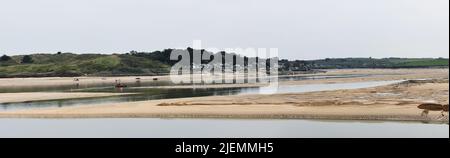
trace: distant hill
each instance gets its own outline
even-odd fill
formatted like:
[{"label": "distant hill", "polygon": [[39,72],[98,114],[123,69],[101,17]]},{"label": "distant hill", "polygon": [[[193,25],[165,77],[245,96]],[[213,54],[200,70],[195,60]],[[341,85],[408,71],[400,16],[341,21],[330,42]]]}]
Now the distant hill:
[{"label": "distant hill", "polygon": [[55,76],[64,77],[82,76],[86,75],[95,76],[107,76],[130,75],[155,75],[168,72],[170,66],[159,61],[125,54],[115,55],[85,54],[79,54],[64,53],[62,54],[39,54],[29,55],[32,59],[32,63],[23,64],[21,61],[24,56],[13,56],[11,61],[0,61],[0,77],[51,77]]},{"label": "distant hill", "polygon": [[299,60],[295,61],[281,60],[280,64],[283,70],[288,71],[288,70],[295,71],[304,71],[314,69],[340,69],[363,68],[431,68],[444,67],[448,68],[449,64],[449,59],[439,58],[384,58],[380,59],[368,58],[334,58],[332,59],[310,60]]},{"label": "distant hill", "polygon": [[[178,61],[171,61],[169,57],[172,49],[167,49],[162,51],[148,52],[141,52],[131,51],[130,53],[122,54],[105,55],[99,54],[74,54],[70,53],[40,54],[26,55],[28,59],[24,60],[25,55],[13,56],[11,57],[5,56],[0,57],[0,78],[11,77],[64,77],[87,76],[111,76],[134,75],[163,75],[169,72],[171,66]],[[280,60],[280,69],[282,72],[297,71],[308,71],[316,69],[337,69],[360,68],[425,68],[444,67],[448,68],[449,59],[439,58],[435,59],[429,58],[385,58],[381,59],[365,58],[335,58],[331,59],[311,60],[298,60],[294,61]],[[213,54],[213,53],[202,50],[198,52]],[[187,48],[192,53],[193,49]]]}]

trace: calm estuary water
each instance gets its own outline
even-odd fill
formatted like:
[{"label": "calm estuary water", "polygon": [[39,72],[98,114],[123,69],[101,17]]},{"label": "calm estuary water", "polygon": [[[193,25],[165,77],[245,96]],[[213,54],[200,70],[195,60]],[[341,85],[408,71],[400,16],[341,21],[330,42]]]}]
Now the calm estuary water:
[{"label": "calm estuary water", "polygon": [[348,121],[336,122],[300,120],[253,120],[199,119],[0,119],[0,137],[5,138],[25,137],[26,138],[39,138],[43,137],[48,138],[245,138],[343,138],[364,138],[368,137],[373,138],[449,138],[449,126],[446,124],[425,124],[401,122],[356,122]]},{"label": "calm estuary water", "polygon": [[[247,88],[210,88],[182,89],[171,89],[149,88],[126,88],[121,90],[121,92],[128,93],[137,93],[132,95],[119,96],[95,98],[77,99],[54,100],[46,101],[39,101],[16,103],[0,103],[0,110],[6,111],[36,108],[57,108],[71,106],[76,106],[109,103],[117,103],[141,101],[145,101],[158,99],[162,99],[185,98],[190,97],[213,96],[235,95],[248,94],[262,94],[285,93],[294,93],[307,92],[322,91],[346,89],[353,89],[373,87],[402,82],[400,81],[377,81],[375,82],[343,83],[335,84],[322,84],[300,85],[279,86],[273,87]],[[90,88],[89,92],[114,92],[118,89],[106,87],[107,88]]]}]

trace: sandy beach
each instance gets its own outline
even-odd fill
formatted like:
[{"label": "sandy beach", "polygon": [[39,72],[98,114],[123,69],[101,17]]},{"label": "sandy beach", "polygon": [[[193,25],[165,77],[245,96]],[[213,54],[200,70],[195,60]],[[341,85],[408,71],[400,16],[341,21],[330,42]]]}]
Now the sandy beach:
[{"label": "sandy beach", "polygon": [[0,103],[7,103],[28,102],[35,101],[54,100],[69,99],[84,98],[105,97],[122,95],[126,95],[126,93],[76,93],[48,92],[34,92],[32,93],[0,93]]},{"label": "sandy beach", "polygon": [[[151,81],[156,78],[163,80],[169,80],[169,76],[127,76],[125,77],[56,77],[34,78],[0,78],[0,88],[19,87],[35,87],[58,86],[64,86],[78,84],[82,85],[101,84],[114,84],[116,80],[120,80],[120,81],[125,83],[132,82],[136,82],[136,78],[141,78],[142,81]],[[79,81],[75,81],[76,78]]]},{"label": "sandy beach", "polygon": [[[358,70],[333,70],[325,74],[375,74],[368,77],[296,81],[290,81],[279,83],[288,85],[293,84],[331,83],[392,80],[435,79],[422,82],[408,82],[371,88],[302,93],[263,95],[245,95],[204,97],[176,99],[157,100],[138,102],[108,104],[48,109],[40,109],[0,112],[0,117],[7,118],[123,118],[247,118],[270,119],[321,119],[344,120],[371,120],[394,121],[415,121],[448,123],[448,112],[436,111],[431,111],[426,115],[418,106],[424,103],[448,104],[449,96],[448,69],[426,69],[372,70],[356,69]],[[47,83],[52,83],[47,80],[43,79],[38,82]],[[95,83],[95,79],[85,79]],[[6,94],[0,94],[4,98]]]}]

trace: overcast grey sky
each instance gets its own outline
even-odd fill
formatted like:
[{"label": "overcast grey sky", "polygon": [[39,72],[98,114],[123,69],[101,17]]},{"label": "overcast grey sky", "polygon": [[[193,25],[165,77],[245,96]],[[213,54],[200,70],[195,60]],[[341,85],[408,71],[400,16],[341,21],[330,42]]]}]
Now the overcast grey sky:
[{"label": "overcast grey sky", "polygon": [[84,53],[123,53],[131,50],[148,51],[192,46],[192,40],[202,40],[205,47],[229,48],[241,47],[278,48],[281,58],[312,59],[334,57],[449,57],[449,0],[0,0],[0,54],[10,55],[48,52],[53,53],[58,51]]}]

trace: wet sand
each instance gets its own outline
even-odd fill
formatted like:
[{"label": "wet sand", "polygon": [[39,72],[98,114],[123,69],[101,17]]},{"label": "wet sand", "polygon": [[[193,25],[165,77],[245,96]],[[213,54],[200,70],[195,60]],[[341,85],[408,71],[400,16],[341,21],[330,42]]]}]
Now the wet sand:
[{"label": "wet sand", "polygon": [[344,120],[372,120],[395,121],[415,121],[448,123],[448,112],[442,114],[440,111],[432,111],[425,115],[417,106],[423,103],[431,103],[448,104],[449,97],[448,69],[430,69],[368,70],[361,69],[357,70],[332,70],[327,75],[334,73],[341,74],[353,73],[358,74],[367,73],[384,75],[358,78],[342,79],[333,79],[284,82],[280,84],[336,83],[343,82],[373,81],[407,79],[418,79],[433,78],[437,79],[423,83],[406,83],[361,89],[285,94],[263,95],[247,95],[191,98],[122,103],[60,108],[56,109],[39,109],[19,111],[0,112],[0,117],[27,118],[247,118],[270,119],[321,119]]},{"label": "wet sand", "polygon": [[[106,84],[114,84],[116,80],[120,80],[122,82],[127,83],[136,82],[136,78],[141,78],[141,81],[153,81],[153,78],[156,78],[164,80],[169,80],[169,76],[147,76],[143,77],[137,76],[129,76],[125,77],[56,77],[34,78],[0,78],[0,88],[19,87],[37,87],[60,86],[70,86],[76,84],[83,85]],[[75,81],[76,78],[79,81]]]},{"label": "wet sand", "polygon": [[127,95],[123,93],[119,94],[120,93],[73,93],[51,92],[34,92],[32,93],[0,93],[0,103],[10,103],[27,102],[34,101],[55,100],[68,99],[85,98],[104,97],[122,95]]}]

